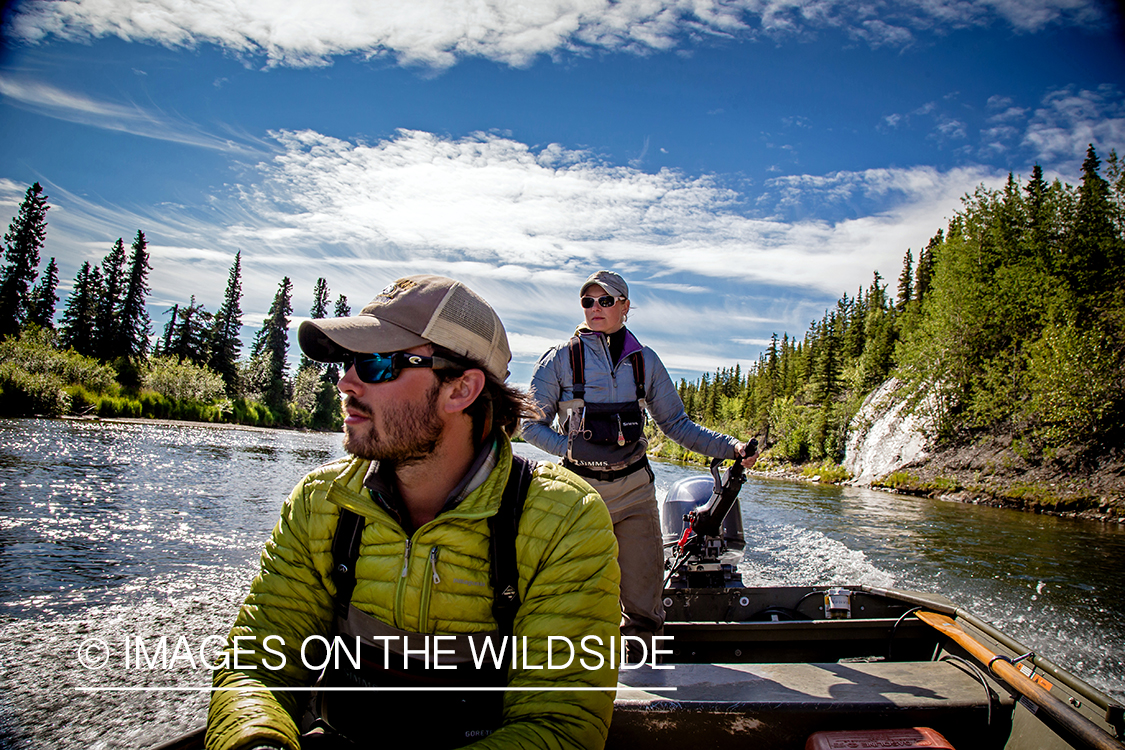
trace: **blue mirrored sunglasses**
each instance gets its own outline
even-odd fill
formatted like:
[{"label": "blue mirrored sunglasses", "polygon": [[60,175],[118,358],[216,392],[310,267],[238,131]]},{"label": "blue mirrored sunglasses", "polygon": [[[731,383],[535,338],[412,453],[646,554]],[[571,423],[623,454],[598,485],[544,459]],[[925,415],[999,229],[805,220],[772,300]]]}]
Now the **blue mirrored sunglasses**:
[{"label": "blue mirrored sunglasses", "polygon": [[403,369],[410,368],[451,369],[462,369],[453,362],[438,356],[427,356],[399,351],[387,353],[353,353],[344,361],[345,367],[354,367],[356,375],[363,383],[374,384],[386,382],[396,379]]}]

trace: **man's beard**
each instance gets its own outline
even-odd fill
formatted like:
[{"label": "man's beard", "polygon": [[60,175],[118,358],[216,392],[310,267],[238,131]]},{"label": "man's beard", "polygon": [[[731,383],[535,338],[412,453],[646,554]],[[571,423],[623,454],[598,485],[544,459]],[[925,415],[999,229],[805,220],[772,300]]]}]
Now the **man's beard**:
[{"label": "man's beard", "polygon": [[441,441],[443,424],[438,416],[436,406],[441,385],[436,383],[421,402],[411,403],[398,402],[384,404],[381,409],[382,417],[382,435],[376,427],[373,414],[365,405],[349,395],[344,398],[344,406],[361,413],[369,418],[366,432],[353,432],[345,425],[344,449],[351,454],[363,459],[385,462],[398,466],[419,462],[431,456]]}]

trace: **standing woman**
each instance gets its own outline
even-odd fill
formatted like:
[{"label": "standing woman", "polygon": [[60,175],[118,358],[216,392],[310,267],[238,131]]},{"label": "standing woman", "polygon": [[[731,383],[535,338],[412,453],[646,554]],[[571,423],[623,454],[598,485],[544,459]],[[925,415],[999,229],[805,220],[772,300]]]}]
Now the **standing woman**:
[{"label": "standing woman", "polygon": [[[528,442],[561,458],[564,466],[584,478],[600,493],[610,511],[619,547],[618,558],[621,570],[622,634],[644,638],[651,655],[652,637],[661,633],[665,615],[662,600],[664,561],[653,473],[649,466],[643,429],[646,409],[666,436],[688,449],[707,456],[740,460],[749,469],[757,455],[743,458],[744,442],[697,425],[687,417],[680,397],[661,360],[652,349],[641,345],[625,325],[630,307],[628,286],[620,275],[604,270],[595,273],[581,286],[580,299],[585,318],[572,339],[546,352],[538,363],[531,382],[531,395],[544,417],[524,422],[522,435]],[[562,432],[552,428],[556,415]]]}]

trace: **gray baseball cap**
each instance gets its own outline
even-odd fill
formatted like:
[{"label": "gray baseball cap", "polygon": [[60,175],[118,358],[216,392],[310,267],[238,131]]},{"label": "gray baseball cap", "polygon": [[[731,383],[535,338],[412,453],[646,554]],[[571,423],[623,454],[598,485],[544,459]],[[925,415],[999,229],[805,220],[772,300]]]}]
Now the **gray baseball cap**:
[{"label": "gray baseball cap", "polygon": [[580,292],[580,296],[584,295],[588,287],[595,284],[600,286],[612,295],[628,299],[629,295],[627,285],[623,278],[618,274],[607,270],[599,270],[590,276],[581,287]]},{"label": "gray baseball cap", "polygon": [[349,353],[388,353],[431,343],[483,364],[486,370],[502,382],[506,379],[511,355],[505,329],[497,314],[486,301],[460,282],[445,277],[430,275],[416,275],[398,279],[379,293],[356,317],[305,320],[299,327],[298,340],[302,351],[313,360],[323,362],[342,362]]}]

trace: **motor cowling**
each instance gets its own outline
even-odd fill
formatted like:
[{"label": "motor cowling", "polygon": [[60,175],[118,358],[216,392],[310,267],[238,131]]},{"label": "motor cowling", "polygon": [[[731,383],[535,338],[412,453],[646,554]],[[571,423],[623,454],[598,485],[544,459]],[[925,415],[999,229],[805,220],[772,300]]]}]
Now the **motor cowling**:
[{"label": "motor cowling", "polygon": [[[695,476],[679,480],[671,486],[661,508],[661,525],[662,537],[665,544],[679,541],[688,525],[686,517],[689,513],[703,507],[710,501],[715,490],[715,482],[708,476]],[[723,520],[722,533],[718,540],[721,542],[720,562],[735,565],[742,555],[745,545],[745,535],[739,503],[736,501]]]}]

